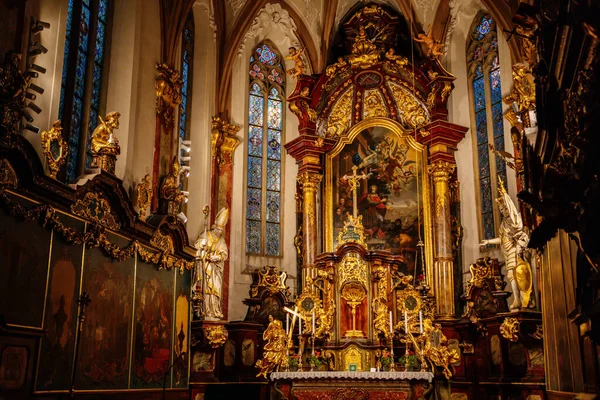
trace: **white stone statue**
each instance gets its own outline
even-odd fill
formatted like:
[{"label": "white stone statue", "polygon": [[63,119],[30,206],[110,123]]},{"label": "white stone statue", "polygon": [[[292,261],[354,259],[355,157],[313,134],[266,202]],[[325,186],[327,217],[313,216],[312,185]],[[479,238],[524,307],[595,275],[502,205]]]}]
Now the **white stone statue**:
[{"label": "white stone statue", "polygon": [[228,218],[229,210],[225,207],[220,210],[210,231],[206,231],[199,236],[194,245],[197,250],[196,257],[197,261],[195,274],[194,291],[198,291],[197,285],[201,283],[201,291],[203,294],[203,304],[200,310],[200,316],[208,320],[219,320],[223,318],[221,303],[223,281],[224,263],[228,256],[228,249],[223,235]]},{"label": "white stone statue", "polygon": [[532,290],[532,274],[531,267],[528,261],[528,251],[527,247],[529,240],[529,236],[525,231],[519,211],[508,194],[500,177],[498,177],[499,183],[499,191],[500,195],[496,200],[498,206],[503,218],[500,227],[500,237],[487,240],[483,240],[480,246],[484,246],[490,244],[500,244],[503,252],[507,273],[507,277],[511,285],[513,296],[513,301],[509,308],[512,310],[518,310],[522,308],[531,308],[535,307],[534,296],[531,296]]}]

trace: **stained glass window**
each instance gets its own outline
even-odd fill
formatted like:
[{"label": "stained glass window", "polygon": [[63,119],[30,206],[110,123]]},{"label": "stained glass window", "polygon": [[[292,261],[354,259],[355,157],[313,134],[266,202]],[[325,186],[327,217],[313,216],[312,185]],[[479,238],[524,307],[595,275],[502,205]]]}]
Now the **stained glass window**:
[{"label": "stained glass window", "polygon": [[[181,101],[179,108],[179,119],[178,134],[180,142],[190,140],[190,125],[192,106],[192,86],[194,50],[195,42],[194,43],[195,29],[193,11],[188,16],[184,25],[182,33],[182,41],[180,75],[182,80]],[[189,159],[188,148],[184,148],[180,147],[179,154],[180,166],[189,166]],[[183,174],[180,180],[180,189],[184,191],[188,191],[188,174]],[[182,204],[182,211],[185,215],[187,211],[187,204]]]},{"label": "stained glass window", "polygon": [[261,43],[255,49],[250,59],[249,73],[251,80],[249,89],[248,120],[246,230],[246,253],[255,255],[281,256],[281,224],[282,154],[284,81],[285,75],[281,55],[271,43]]},{"label": "stained glass window", "polygon": [[470,73],[474,118],[474,144],[476,149],[478,168],[479,193],[481,234],[484,239],[490,239],[497,236],[496,231],[500,217],[498,213],[494,211],[494,199],[498,193],[496,189],[499,177],[506,182],[506,169],[505,162],[491,151],[488,145],[492,144],[496,150],[504,150],[504,134],[501,85],[497,35],[495,23],[489,15],[483,14],[476,17],[470,41],[467,47],[467,60]]},{"label": "stained glass window", "polygon": [[72,182],[91,165],[92,158],[90,148],[92,132],[98,124],[102,106],[102,87],[109,14],[109,0],[87,0],[79,1],[69,0],[67,11],[67,18],[62,77],[61,94],[59,106],[59,118],[62,122],[69,149],[66,166],[65,182]]}]

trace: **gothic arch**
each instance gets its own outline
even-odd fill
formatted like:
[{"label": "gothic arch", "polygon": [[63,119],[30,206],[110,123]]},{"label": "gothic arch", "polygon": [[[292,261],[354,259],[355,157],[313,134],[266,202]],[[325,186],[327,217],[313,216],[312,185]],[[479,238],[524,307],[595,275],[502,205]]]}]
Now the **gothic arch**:
[{"label": "gothic arch", "polygon": [[221,73],[217,90],[217,97],[216,101],[218,114],[228,114],[229,110],[231,85],[232,69],[233,64],[238,53],[238,49],[242,43],[245,35],[253,24],[255,18],[267,3],[274,4],[280,4],[282,8],[287,11],[296,24],[298,38],[302,46],[306,47],[307,58],[307,62],[311,70],[316,71],[322,69],[322,60],[319,56],[316,45],[305,22],[296,11],[283,0],[257,0],[255,1],[247,1],[240,13],[230,36],[228,37],[224,47],[224,54],[220,55],[219,69]]}]

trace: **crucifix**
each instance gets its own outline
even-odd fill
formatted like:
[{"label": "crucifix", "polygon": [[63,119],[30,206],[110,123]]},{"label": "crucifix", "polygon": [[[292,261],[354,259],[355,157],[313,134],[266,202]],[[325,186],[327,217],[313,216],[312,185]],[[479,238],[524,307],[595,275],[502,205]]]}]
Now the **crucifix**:
[{"label": "crucifix", "polygon": [[357,175],[358,168],[355,164],[352,168],[354,174],[350,175],[344,175],[342,178],[343,180],[348,182],[353,194],[353,218],[357,218],[357,189],[359,185],[359,181],[363,179],[367,179],[371,174],[367,174]]}]

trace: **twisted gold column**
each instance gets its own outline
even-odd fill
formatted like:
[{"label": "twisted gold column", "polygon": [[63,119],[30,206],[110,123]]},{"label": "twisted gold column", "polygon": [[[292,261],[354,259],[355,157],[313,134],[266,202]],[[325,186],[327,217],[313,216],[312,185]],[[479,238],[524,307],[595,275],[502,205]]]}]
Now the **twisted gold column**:
[{"label": "twisted gold column", "polygon": [[436,310],[439,318],[444,319],[453,319],[455,315],[454,302],[454,272],[452,248],[449,180],[455,168],[455,164],[445,161],[436,161],[429,166],[428,171],[433,178],[435,202],[434,207],[434,260],[433,273],[434,291],[436,299]]},{"label": "twisted gold column", "polygon": [[[302,220],[303,245],[302,286],[304,292],[307,283],[316,277],[316,271],[314,263],[317,255],[317,218],[317,192],[323,175],[313,172],[307,171],[299,172],[298,181],[302,188],[303,193]],[[314,285],[310,285],[307,290],[314,291]]]}]

